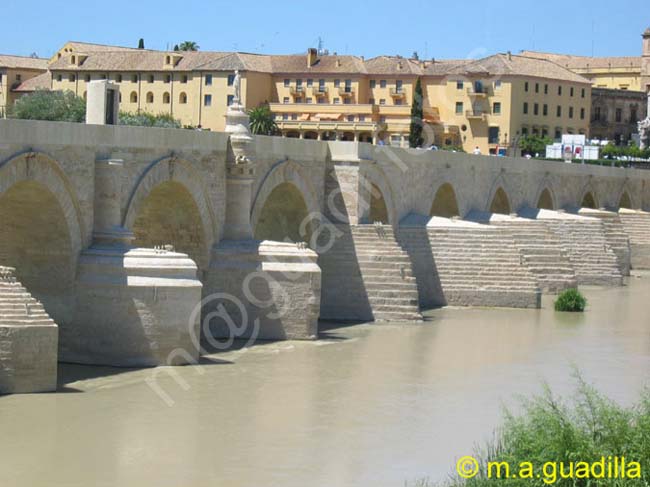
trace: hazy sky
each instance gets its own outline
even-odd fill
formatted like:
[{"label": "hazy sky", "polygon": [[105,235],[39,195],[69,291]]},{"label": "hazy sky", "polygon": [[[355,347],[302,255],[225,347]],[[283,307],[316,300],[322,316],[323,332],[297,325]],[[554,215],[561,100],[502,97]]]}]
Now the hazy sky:
[{"label": "hazy sky", "polygon": [[265,53],[301,53],[322,38],[324,46],[333,52],[370,56],[381,54],[397,54],[409,56],[416,50],[422,58],[469,58],[510,50],[515,53],[523,49],[530,49],[586,55],[640,55],[641,34],[650,24],[650,3],[646,0],[591,1],[585,2],[564,0],[526,1],[453,1],[424,0],[318,1],[255,1],[185,0],[167,4],[150,0],[113,0],[106,2],[71,0],[56,2],[49,0],[24,1],[10,0],[2,6],[3,27],[0,31],[0,53],[26,55],[36,52],[39,56],[48,57],[67,40],[75,40],[137,47],[138,38],[143,37],[148,48],[164,49],[184,40],[195,40],[203,50],[234,50]]}]

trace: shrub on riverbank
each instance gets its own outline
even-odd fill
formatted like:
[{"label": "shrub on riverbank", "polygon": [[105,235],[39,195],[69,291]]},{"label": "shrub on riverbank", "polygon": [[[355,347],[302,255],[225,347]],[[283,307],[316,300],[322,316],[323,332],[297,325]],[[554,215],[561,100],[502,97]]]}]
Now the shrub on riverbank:
[{"label": "shrub on riverbank", "polygon": [[585,297],[576,289],[567,289],[560,294],[555,302],[555,310],[563,312],[583,312],[585,309],[587,301]]},{"label": "shrub on riverbank", "polygon": [[[504,425],[498,432],[495,440],[485,448],[475,454],[480,466],[478,475],[470,480],[454,479],[448,483],[448,487],[517,486],[537,486],[554,485],[560,487],[615,487],[622,486],[633,487],[650,486],[650,392],[646,391],[637,405],[630,408],[621,407],[598,392],[578,377],[578,387],[573,400],[568,404],[554,396],[546,386],[543,394],[525,402],[522,414],[518,416],[506,411]],[[560,478],[560,461],[564,467],[564,472],[568,474],[570,464],[576,466],[578,461],[593,464],[604,458],[606,463],[610,457],[625,458],[627,463],[640,462],[640,478],[631,477],[629,469],[626,478]],[[518,473],[519,465],[529,461],[535,469],[535,477],[529,479],[515,478],[503,479],[487,477],[487,462],[508,462],[511,476]],[[555,462],[555,479],[551,467],[546,472],[542,469],[547,462]],[[607,462],[604,475],[608,476]],[[575,466],[574,473],[579,472]]]}]

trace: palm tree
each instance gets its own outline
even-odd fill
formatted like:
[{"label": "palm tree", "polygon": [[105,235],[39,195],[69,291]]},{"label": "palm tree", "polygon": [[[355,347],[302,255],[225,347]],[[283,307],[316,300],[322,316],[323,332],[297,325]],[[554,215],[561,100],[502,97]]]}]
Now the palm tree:
[{"label": "palm tree", "polygon": [[251,133],[259,135],[276,135],[279,131],[279,130],[274,120],[274,116],[270,109],[268,104],[263,104],[255,108],[254,108],[249,111],[250,125]]},{"label": "palm tree", "polygon": [[200,47],[196,42],[192,41],[183,41],[179,46],[179,50],[182,51],[198,51]]}]

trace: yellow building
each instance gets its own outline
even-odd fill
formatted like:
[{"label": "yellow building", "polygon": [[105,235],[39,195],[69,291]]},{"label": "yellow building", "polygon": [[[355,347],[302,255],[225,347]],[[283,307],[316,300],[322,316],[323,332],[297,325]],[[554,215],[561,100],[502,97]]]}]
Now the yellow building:
[{"label": "yellow building", "polygon": [[591,86],[588,80],[550,61],[507,53],[494,55],[483,59],[467,61],[449,61],[423,63],[423,88],[426,106],[436,107],[442,123],[438,124],[437,131],[440,135],[437,139],[443,145],[461,145],[467,151],[478,149],[484,154],[497,152],[499,148],[508,150],[515,147],[519,138],[528,134],[559,138],[563,133],[588,134],[591,99]]},{"label": "yellow building", "polygon": [[[38,58],[14,56],[8,55],[0,55],[0,118],[6,116],[7,108],[12,106],[16,99],[24,93],[27,86],[26,82],[38,77],[41,87],[49,87],[49,83],[42,84],[47,77],[47,60]],[[33,85],[32,81],[29,85]]]}]

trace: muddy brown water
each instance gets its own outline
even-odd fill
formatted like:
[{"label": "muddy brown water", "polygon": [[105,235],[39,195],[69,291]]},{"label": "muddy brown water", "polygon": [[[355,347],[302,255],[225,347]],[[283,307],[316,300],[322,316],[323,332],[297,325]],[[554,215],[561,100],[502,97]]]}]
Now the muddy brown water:
[{"label": "muddy brown water", "polygon": [[517,409],[518,399],[539,391],[544,380],[558,393],[569,394],[573,388],[572,369],[578,367],[586,379],[617,401],[630,405],[650,382],[650,274],[644,274],[620,289],[588,288],[589,310],[583,315],[556,314],[552,309],[552,299],[545,299],[543,310],[443,309],[426,313],[430,321],[423,324],[363,325],[329,328],[319,342],[282,342],[262,344],[209,356],[201,367],[175,368],[176,377],[150,370],[128,370],[60,365],[60,393],[0,397],[0,485],[4,487],[149,486],[164,487],[207,486],[252,487],[402,487],[405,481],[425,477],[440,481],[452,472],[455,459],[471,453],[475,445],[489,438],[500,421],[502,405]]}]

